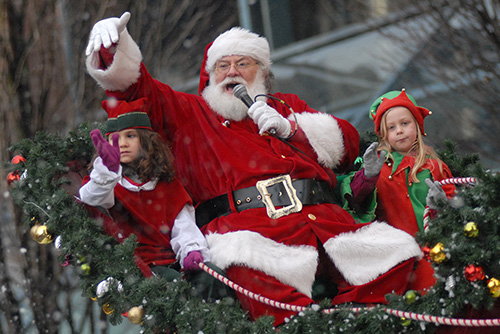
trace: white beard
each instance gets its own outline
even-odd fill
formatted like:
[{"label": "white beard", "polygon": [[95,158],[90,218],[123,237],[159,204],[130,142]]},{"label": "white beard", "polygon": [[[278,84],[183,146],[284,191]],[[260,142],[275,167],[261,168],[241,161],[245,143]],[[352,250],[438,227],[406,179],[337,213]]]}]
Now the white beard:
[{"label": "white beard", "polygon": [[247,117],[248,107],[239,99],[231,95],[224,92],[224,87],[230,83],[239,83],[246,86],[249,96],[254,100],[255,96],[261,94],[267,94],[264,83],[264,79],[257,80],[257,78],[263,78],[260,68],[256,74],[256,79],[250,87],[242,77],[227,78],[218,84],[215,84],[214,79],[214,75],[210,73],[210,84],[203,90],[202,95],[212,109],[218,114],[226,119],[236,121],[240,121]]}]

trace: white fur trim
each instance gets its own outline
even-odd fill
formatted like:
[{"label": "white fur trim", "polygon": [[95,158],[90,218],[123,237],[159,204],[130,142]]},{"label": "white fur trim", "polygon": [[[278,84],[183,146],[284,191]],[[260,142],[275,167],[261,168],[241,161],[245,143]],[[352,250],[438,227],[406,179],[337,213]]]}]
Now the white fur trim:
[{"label": "white fur trim", "polygon": [[223,270],[233,265],[240,265],[249,267],[263,272],[274,277],[283,283],[291,286],[295,288],[300,292],[310,297],[312,292],[312,287],[315,277],[318,259],[318,254],[316,249],[311,246],[288,246],[274,241],[252,231],[239,231],[222,234],[213,233],[206,236],[210,251],[211,261]]},{"label": "white fur trim", "polygon": [[271,64],[269,43],[268,45],[267,39],[245,29],[240,27],[234,27],[229,30],[219,35],[215,40],[207,52],[206,69],[209,73],[213,71],[216,61],[225,56],[238,55],[249,56],[261,63],[265,69],[269,69]]},{"label": "white fur trim", "polygon": [[374,222],[354,232],[343,233],[334,238],[329,239],[324,245],[327,252],[340,272],[350,284],[357,285],[368,283],[389,270],[398,264],[413,257],[421,258],[422,254],[420,247],[411,235],[403,231],[381,222]]},{"label": "white fur trim", "polygon": [[138,46],[129,34],[126,28],[121,33],[112,64],[105,70],[99,69],[99,52],[94,52],[86,58],[86,66],[89,73],[97,82],[102,87],[107,90],[118,91],[124,91],[133,84],[136,83],[140,75],[140,66],[142,59],[142,55]]},{"label": "white fur trim", "polygon": [[[344,156],[344,141],[342,132],[336,119],[325,113],[315,113],[303,112],[295,114],[299,125],[306,135],[311,145],[318,156],[318,162],[325,167],[330,168],[336,168]],[[292,114],[288,119],[293,120]]]}]

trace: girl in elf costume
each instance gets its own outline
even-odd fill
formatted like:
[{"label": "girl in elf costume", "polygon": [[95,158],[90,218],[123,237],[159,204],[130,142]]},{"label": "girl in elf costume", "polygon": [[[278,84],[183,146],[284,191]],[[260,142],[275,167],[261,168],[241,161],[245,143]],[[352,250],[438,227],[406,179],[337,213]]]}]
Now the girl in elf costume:
[{"label": "girl in elf costume", "polygon": [[[454,195],[456,188],[452,185],[440,186],[438,181],[452,177],[450,170],[439,158],[433,149],[424,143],[424,118],[431,113],[428,109],[418,106],[414,99],[404,90],[400,91],[391,91],[376,99],[370,109],[370,116],[374,122],[379,142],[371,144],[363,155],[364,165],[360,171],[344,179],[341,185],[341,191],[346,202],[345,207],[362,220],[375,220],[383,221],[414,236],[418,232],[423,230],[423,217],[426,204],[431,210],[431,215],[439,201],[445,201]],[[435,283],[434,272],[428,261],[424,259],[419,262],[410,280],[408,288],[423,293]]]},{"label": "girl in elf costume", "polygon": [[157,133],[152,131],[150,120],[145,111],[146,99],[141,99],[130,103],[113,100],[103,101],[102,106],[107,111],[106,134],[109,140],[105,140],[98,129],[92,131],[91,136],[98,155],[94,161],[90,176],[86,176],[79,191],[80,198],[82,202],[93,207],[100,207],[107,210],[107,215],[101,215],[104,221],[104,231],[121,241],[132,234],[137,236],[138,246],[135,251],[137,265],[146,277],[156,274],[172,279],[180,277],[179,269],[189,272],[201,270],[196,263],[210,261],[206,240],[196,225],[192,200],[175,176],[173,171],[171,155],[168,147]]}]

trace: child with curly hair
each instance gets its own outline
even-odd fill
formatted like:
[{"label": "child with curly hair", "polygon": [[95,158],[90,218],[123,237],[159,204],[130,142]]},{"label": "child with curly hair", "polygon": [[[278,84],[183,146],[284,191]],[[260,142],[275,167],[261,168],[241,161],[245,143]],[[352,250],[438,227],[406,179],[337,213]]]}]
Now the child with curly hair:
[{"label": "child with curly hair", "polygon": [[195,223],[195,216],[191,198],[175,176],[170,150],[159,134],[152,130],[149,118],[145,111],[146,99],[141,99],[133,102],[111,100],[103,101],[102,105],[109,115],[106,124],[107,141],[98,129],[91,131],[91,137],[97,152],[90,175],[85,178],[79,192],[81,201],[90,206],[104,208],[111,219],[104,219],[104,231],[121,241],[133,234],[137,236],[136,261],[145,276],[160,274],[172,279],[180,276],[179,270],[190,271],[199,271],[198,263],[209,261],[209,253],[205,238]]}]

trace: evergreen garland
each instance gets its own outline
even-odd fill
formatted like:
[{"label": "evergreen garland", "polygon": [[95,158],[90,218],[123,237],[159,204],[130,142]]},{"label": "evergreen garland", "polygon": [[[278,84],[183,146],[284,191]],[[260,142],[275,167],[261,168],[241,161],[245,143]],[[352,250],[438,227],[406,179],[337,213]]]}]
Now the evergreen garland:
[{"label": "evergreen garland", "polygon": [[[143,333],[275,333],[272,317],[263,317],[251,322],[236,300],[228,298],[209,303],[194,295],[190,284],[184,280],[171,282],[159,277],[145,278],[135,264],[133,255],[136,244],[135,237],[130,237],[120,244],[113,238],[102,233],[101,222],[90,217],[85,209],[68,191],[73,175],[84,174],[86,166],[91,160],[94,150],[89,134],[91,129],[86,123],[64,137],[40,131],[33,140],[25,139],[12,147],[11,151],[25,159],[7,165],[11,173],[10,193],[15,203],[23,209],[27,230],[37,224],[47,226],[50,236],[56,237],[57,249],[61,264],[69,263],[77,273],[82,293],[100,304],[113,325],[123,321],[125,313],[136,307],[141,307],[145,313],[139,320]],[[493,307],[496,299],[492,294],[496,291],[488,286],[488,281],[493,278],[500,279],[500,237],[498,233],[500,212],[500,176],[484,170],[477,164],[477,156],[457,157],[453,144],[448,143],[442,157],[455,175],[477,177],[479,182],[474,186],[458,186],[458,196],[448,205],[441,206],[438,217],[431,220],[428,232],[416,235],[422,246],[434,247],[438,242],[444,245],[445,261],[433,263],[438,279],[437,284],[425,295],[416,297],[389,295],[389,305],[354,311],[347,306],[329,314],[309,309],[293,317],[278,328],[280,333],[425,333],[432,333],[437,328],[434,324],[402,319],[386,313],[385,308],[397,309],[419,313],[453,317],[468,307],[476,309],[488,309]],[[464,276],[464,268],[470,265],[481,268],[485,274],[484,278],[472,281]],[[478,234],[474,236],[464,234],[464,225],[472,222],[477,226]],[[96,298],[98,284],[109,281],[109,291]],[[330,300],[323,300],[319,309],[330,309]]]}]

